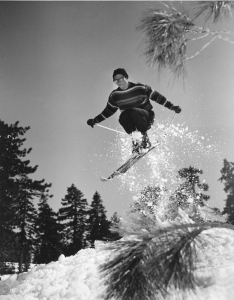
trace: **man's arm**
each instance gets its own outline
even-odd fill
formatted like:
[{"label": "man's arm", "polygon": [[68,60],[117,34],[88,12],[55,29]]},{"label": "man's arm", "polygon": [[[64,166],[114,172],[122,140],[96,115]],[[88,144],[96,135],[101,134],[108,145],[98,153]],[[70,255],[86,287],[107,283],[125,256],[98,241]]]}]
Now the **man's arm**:
[{"label": "man's arm", "polygon": [[149,99],[159,104],[164,106],[169,109],[175,111],[176,113],[180,113],[181,112],[181,108],[179,106],[175,106],[162,95],[156,91],[151,89],[151,87],[147,86],[147,93],[149,97]]},{"label": "man's arm", "polygon": [[104,110],[98,115],[93,119],[89,119],[86,123],[92,127],[97,123],[99,123],[113,115],[118,109],[118,108],[110,96],[106,106]]}]

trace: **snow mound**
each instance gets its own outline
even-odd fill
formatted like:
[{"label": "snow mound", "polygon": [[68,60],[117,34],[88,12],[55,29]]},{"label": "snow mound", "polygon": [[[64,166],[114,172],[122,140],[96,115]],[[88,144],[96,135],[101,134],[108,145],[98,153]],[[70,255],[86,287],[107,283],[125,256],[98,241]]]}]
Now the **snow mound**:
[{"label": "snow mound", "polygon": [[[17,275],[15,274],[9,277],[4,277],[5,280],[0,282],[0,300],[58,300],[62,299],[77,300],[100,300],[104,299],[105,289],[102,279],[98,270],[99,265],[104,263],[110,254],[110,252],[105,250],[105,245],[101,242],[95,242],[96,249],[88,249],[80,250],[76,255],[68,257],[61,255],[57,262],[52,262],[46,265],[40,265],[36,266],[27,273]],[[175,300],[179,299],[190,300],[234,300],[234,289],[233,285],[234,279],[234,237],[233,230],[217,228],[209,230],[209,235],[220,236],[217,240],[210,239],[209,251],[205,254],[207,258],[201,261],[196,273],[197,281],[196,294],[189,292],[182,293],[174,290],[172,294],[164,300]],[[210,260],[210,267],[207,269],[207,260]]]},{"label": "snow mound", "polygon": [[37,299],[44,300],[58,300],[62,299],[77,300],[91,300],[104,299],[98,294],[101,294],[101,280],[98,271],[99,264],[105,260],[105,253],[91,249],[80,250],[75,256],[66,257],[62,254],[57,262],[52,262],[46,265],[38,265],[28,272],[18,275],[15,274],[0,283],[0,300],[33,300]]},{"label": "snow mound", "polygon": [[[79,251],[76,255],[68,257],[61,255],[57,262],[52,262],[46,265],[38,265],[33,268],[27,273],[9,275],[3,276],[0,285],[0,300],[58,300],[62,299],[75,300],[104,300],[106,295],[106,287],[104,284],[105,279],[99,271],[99,266],[112,257],[113,253],[108,247],[109,242],[95,241],[95,249],[84,249]],[[190,290],[183,291],[170,287],[169,293],[165,300],[177,300],[181,299],[186,300],[234,300],[234,290],[233,286],[234,276],[234,230],[229,228],[213,227],[202,232],[203,247],[198,246],[198,254],[196,258],[196,266],[194,270],[196,286],[194,292]],[[164,221],[159,224],[161,228],[169,226],[194,223],[180,208],[177,217],[173,222]],[[136,236],[131,234],[123,236],[122,240],[136,240]],[[121,300],[121,298],[116,299],[112,297],[110,300]]]}]

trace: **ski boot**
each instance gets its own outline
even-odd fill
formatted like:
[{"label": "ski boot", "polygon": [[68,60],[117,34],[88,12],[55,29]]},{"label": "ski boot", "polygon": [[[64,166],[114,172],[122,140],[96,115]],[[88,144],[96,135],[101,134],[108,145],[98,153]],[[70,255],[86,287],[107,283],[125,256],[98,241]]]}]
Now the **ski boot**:
[{"label": "ski boot", "polygon": [[132,154],[140,154],[140,144],[136,141],[132,140]]},{"label": "ski boot", "polygon": [[152,145],[149,139],[147,132],[143,133],[142,134],[142,141],[140,146],[141,148],[146,150],[150,149],[150,148]]}]

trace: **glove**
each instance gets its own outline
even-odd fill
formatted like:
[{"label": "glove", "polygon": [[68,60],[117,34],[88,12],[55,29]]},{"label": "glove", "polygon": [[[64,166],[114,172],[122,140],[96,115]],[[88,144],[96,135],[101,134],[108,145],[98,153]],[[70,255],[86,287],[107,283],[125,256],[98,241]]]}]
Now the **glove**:
[{"label": "glove", "polygon": [[97,123],[93,120],[95,119],[89,119],[87,122],[87,124],[93,128],[93,126]]},{"label": "glove", "polygon": [[178,114],[181,112],[181,108],[178,106],[173,106],[172,110],[176,111],[174,112]]}]

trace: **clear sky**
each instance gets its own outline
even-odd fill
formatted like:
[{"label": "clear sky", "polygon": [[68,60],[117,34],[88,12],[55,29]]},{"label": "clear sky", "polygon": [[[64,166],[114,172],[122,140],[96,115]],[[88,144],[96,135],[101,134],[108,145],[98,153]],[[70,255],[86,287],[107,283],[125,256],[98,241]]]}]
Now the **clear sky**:
[{"label": "clear sky", "polygon": [[[106,183],[100,181],[100,176],[108,176],[117,166],[118,157],[109,155],[111,148],[115,147],[116,134],[97,126],[93,129],[86,124],[87,119],[94,117],[102,111],[106,104],[109,94],[115,87],[112,81],[113,70],[119,67],[124,67],[130,75],[129,80],[147,83],[169,99],[174,104],[182,107],[182,113],[176,117],[175,123],[184,124],[193,132],[197,130],[201,138],[205,137],[204,142],[218,144],[220,157],[210,158],[201,166],[204,177],[209,185],[210,205],[223,208],[225,196],[222,190],[224,186],[218,181],[224,158],[234,162],[233,120],[234,104],[233,98],[234,90],[233,80],[234,76],[234,45],[218,39],[193,60],[188,63],[188,81],[186,90],[180,81],[168,86],[168,76],[164,73],[159,82],[157,73],[148,67],[142,54],[141,42],[143,35],[135,30],[143,14],[149,6],[156,8],[163,7],[157,2],[86,2],[0,2],[0,39],[1,43],[0,52],[0,119],[9,124],[20,120],[20,125],[32,127],[27,133],[25,146],[34,148],[28,157],[32,166],[39,165],[35,178],[40,179],[45,178],[46,182],[52,183],[51,192],[54,196],[49,204],[56,210],[61,206],[61,200],[65,195],[69,186],[73,183],[83,192],[90,204],[95,190],[100,193],[109,216],[116,211],[121,213],[128,208],[132,200],[132,195],[127,190],[119,190],[119,179]],[[162,122],[172,116],[172,112],[153,103],[157,118]],[[118,112],[109,119],[104,121],[102,125],[118,129]],[[216,29],[233,30],[234,19],[217,25]],[[199,43],[189,48],[189,53],[195,53],[199,48]],[[191,158],[183,167],[196,166]]]}]

